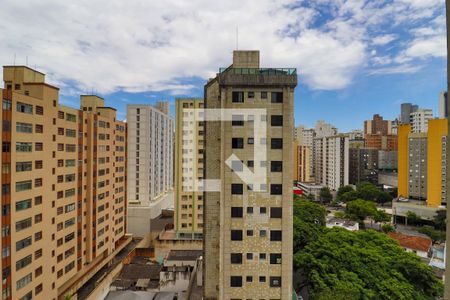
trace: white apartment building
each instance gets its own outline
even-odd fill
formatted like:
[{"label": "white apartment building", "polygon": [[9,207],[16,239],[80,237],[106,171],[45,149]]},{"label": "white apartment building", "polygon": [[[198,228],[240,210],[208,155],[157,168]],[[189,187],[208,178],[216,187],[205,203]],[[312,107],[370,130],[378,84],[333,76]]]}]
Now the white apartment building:
[{"label": "white apartment building", "polygon": [[412,130],[413,133],[425,132],[425,134],[428,130],[428,120],[432,119],[433,117],[433,113],[432,109],[417,109],[416,111],[411,113],[410,116],[410,122]]},{"label": "white apartment building", "polygon": [[338,135],[329,137],[317,138],[314,140],[315,162],[315,176],[316,183],[326,186],[335,191],[340,187],[344,185],[348,185],[349,179],[349,137],[344,135]]},{"label": "white apartment building", "polygon": [[144,236],[150,229],[150,219],[158,216],[163,208],[173,205],[172,193],[173,188],[174,134],[174,121],[169,114],[169,102],[159,102],[154,106],[141,104],[137,105],[128,105],[127,110],[128,138],[128,175],[127,179],[128,189],[128,216],[130,232],[138,236]]},{"label": "white apartment building", "polygon": [[324,137],[337,135],[338,131],[336,127],[331,124],[327,123],[323,120],[318,120],[320,121],[317,121],[314,129],[315,133],[315,137],[320,138]]}]

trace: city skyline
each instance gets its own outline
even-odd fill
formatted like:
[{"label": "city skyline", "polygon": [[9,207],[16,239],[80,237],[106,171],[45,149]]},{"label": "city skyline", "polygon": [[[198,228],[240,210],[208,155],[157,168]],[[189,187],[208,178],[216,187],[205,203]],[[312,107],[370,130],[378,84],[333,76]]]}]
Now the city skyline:
[{"label": "city skyline", "polygon": [[[105,98],[107,105],[118,107],[118,119],[125,119],[126,104],[152,104],[160,100],[170,100],[174,111],[174,97],[203,97],[203,82],[218,72],[217,65],[226,67],[226,60],[234,49],[262,49],[262,59],[267,67],[292,65],[298,68],[300,82],[296,92],[295,123],[312,127],[317,119],[325,119],[345,132],[358,127],[375,112],[388,119],[394,119],[399,114],[401,102],[411,102],[437,112],[439,92],[445,89],[445,29],[444,6],[440,1],[403,0],[383,3],[317,1],[313,4],[290,1],[259,1],[257,7],[252,6],[252,1],[219,3],[206,3],[197,0],[187,4],[175,1],[167,4],[149,3],[127,6],[125,14],[119,4],[87,3],[68,6],[52,4],[52,1],[42,1],[39,6],[27,6],[21,3],[7,2],[0,13],[0,26],[13,22],[14,11],[20,11],[24,18],[13,30],[5,32],[7,43],[0,45],[0,61],[4,64],[28,65],[48,74],[49,82],[61,87],[61,100],[63,104],[77,107],[78,94],[94,92]],[[86,19],[89,11],[100,11],[98,5],[107,9],[99,17]],[[27,32],[25,39],[20,32]]]}]

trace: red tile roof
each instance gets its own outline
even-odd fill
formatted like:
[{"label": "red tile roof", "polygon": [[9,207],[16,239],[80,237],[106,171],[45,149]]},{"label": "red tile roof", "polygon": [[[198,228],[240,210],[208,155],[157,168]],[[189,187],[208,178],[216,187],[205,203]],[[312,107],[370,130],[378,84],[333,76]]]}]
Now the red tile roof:
[{"label": "red tile roof", "polygon": [[432,245],[432,240],[429,238],[422,237],[416,236],[411,236],[399,233],[389,233],[388,235],[392,238],[398,241],[402,247],[414,250],[428,252],[429,250]]}]

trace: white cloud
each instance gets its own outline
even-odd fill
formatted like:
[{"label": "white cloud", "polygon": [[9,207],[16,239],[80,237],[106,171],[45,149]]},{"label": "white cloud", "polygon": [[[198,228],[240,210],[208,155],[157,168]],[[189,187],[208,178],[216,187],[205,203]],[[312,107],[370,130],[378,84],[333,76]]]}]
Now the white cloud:
[{"label": "white cloud", "polygon": [[[356,73],[370,62],[376,63],[378,58],[370,56],[371,36],[375,36],[373,44],[380,47],[393,43],[396,36],[379,28],[383,22],[395,18],[401,22],[414,14],[416,19],[434,14],[438,2],[430,0],[402,0],[384,5],[366,0],[319,0],[307,6],[302,1],[288,0],[240,0],[218,1],[198,0],[136,1],[106,0],[91,1],[87,0],[71,1],[45,0],[35,1],[32,6],[26,1],[3,0],[0,12],[0,27],[2,31],[2,42],[0,46],[0,63],[11,64],[15,52],[18,58],[17,63],[25,63],[25,57],[29,56],[30,65],[44,71],[52,82],[62,87],[61,92],[68,94],[93,90],[103,93],[110,93],[119,90],[134,92],[151,91],[169,91],[173,94],[186,94],[195,87],[184,83],[186,78],[199,77],[205,79],[214,76],[219,67],[225,67],[230,64],[232,51],[235,47],[236,30],[239,26],[239,49],[260,49],[262,65],[272,67],[297,67],[303,81],[311,88],[329,90],[345,88],[351,83]],[[422,39],[409,43],[402,53],[410,58],[433,55],[442,56],[436,49],[440,42],[434,40],[428,41]],[[335,18],[326,21],[319,5],[326,5]]]}]

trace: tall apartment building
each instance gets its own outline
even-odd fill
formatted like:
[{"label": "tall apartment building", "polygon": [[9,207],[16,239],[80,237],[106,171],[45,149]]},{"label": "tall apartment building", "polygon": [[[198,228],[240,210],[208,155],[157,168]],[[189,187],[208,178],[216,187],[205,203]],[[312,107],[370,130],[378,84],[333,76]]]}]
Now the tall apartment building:
[{"label": "tall apartment building", "polygon": [[399,126],[398,172],[398,196],[402,197],[426,201],[428,206],[433,207],[437,207],[446,201],[446,154],[448,126],[446,119],[433,119],[429,121],[428,132],[413,132],[410,124]]},{"label": "tall apartment building", "polygon": [[374,114],[372,120],[368,120],[364,121],[364,133],[365,135],[370,134],[375,134],[386,135],[391,134],[391,122],[387,120],[384,120],[383,117],[378,114]]},{"label": "tall apartment building", "polygon": [[414,105],[410,103],[402,103],[401,106],[401,112],[400,119],[400,123],[405,124],[410,124],[410,114],[418,110],[418,105]]},{"label": "tall apartment building", "polygon": [[159,102],[154,106],[141,104],[137,105],[128,105],[127,110],[128,140],[128,205],[129,211],[128,218],[129,232],[142,237],[150,232],[150,219],[158,217],[163,209],[173,205],[173,200],[169,192],[173,191],[173,174],[174,168],[173,164],[174,146],[174,121],[169,114],[169,104],[165,102]]},{"label": "tall apartment building", "polygon": [[310,172],[311,168],[310,164],[312,155],[311,151],[312,151],[311,147],[307,146],[301,145],[296,141],[294,141],[293,151],[294,155],[293,161],[294,171],[294,175],[293,180],[300,182],[311,182],[311,174]]},{"label": "tall apartment building", "polygon": [[355,185],[359,184],[361,182],[370,182],[374,184],[378,184],[378,150],[374,149],[360,148],[349,148],[349,183]]},{"label": "tall apartment building", "polygon": [[444,91],[440,93],[439,98],[439,118],[442,119],[448,118],[448,95],[447,91]]},{"label": "tall apartment building", "polygon": [[326,186],[333,190],[338,190],[338,188],[349,183],[349,137],[341,134],[336,136],[317,138],[314,141],[315,149],[314,147],[315,155],[315,179],[316,183]]},{"label": "tall apartment building", "polygon": [[[309,170],[303,169],[299,174],[305,175],[301,178],[308,182],[313,180],[314,168],[314,159],[313,155],[314,143],[314,139],[316,134],[313,128],[308,129],[303,125],[299,125],[301,126],[296,127],[294,137],[298,144],[297,146],[301,146],[303,148],[299,154],[303,155],[301,160],[299,162],[306,159],[305,164],[301,165],[309,168]],[[294,144],[294,151],[296,149]]]},{"label": "tall apartment building", "polygon": [[389,134],[390,135],[374,134],[366,134],[364,140],[364,147],[366,148],[379,150],[392,151],[396,151],[398,147],[398,140],[397,135]]},{"label": "tall apartment building", "polygon": [[204,103],[203,99],[186,98],[176,99],[176,122],[175,155],[175,210],[174,223],[177,236],[181,238],[201,238],[203,235],[203,192],[198,181],[203,179],[204,167],[204,121],[197,119],[198,116],[197,111],[203,110]]},{"label": "tall apartment building", "polygon": [[[255,132],[261,128],[253,125],[257,119],[256,112],[247,114],[245,122],[211,121],[205,123],[205,180],[220,180],[217,191],[206,191],[204,195],[204,299],[279,299],[286,300],[292,298],[292,182],[293,172],[292,163],[294,90],[297,84],[296,69],[273,69],[259,68],[259,51],[233,51],[233,65],[221,71],[205,85],[205,109],[236,109],[235,114],[246,114],[245,110],[264,109],[268,111],[258,117],[267,127],[267,136],[255,139]],[[232,170],[224,163],[233,153],[267,183],[257,186],[239,179],[242,172]],[[266,151],[267,157],[262,159],[254,156],[254,148],[261,144]],[[264,169],[268,172],[264,177],[260,173]]]},{"label": "tall apartment building", "polygon": [[327,123],[323,120],[318,120],[320,121],[317,121],[314,129],[315,133],[315,137],[319,138],[331,136],[334,136],[338,134],[338,131],[336,127],[331,124]]},{"label": "tall apartment building", "polygon": [[353,141],[352,140],[356,141],[359,140],[363,140],[364,138],[364,132],[361,130],[355,129],[348,133],[349,139],[349,140]]},{"label": "tall apartment building", "polygon": [[410,123],[412,127],[412,132],[422,133],[426,133],[428,129],[428,123],[430,119],[433,119],[433,113],[431,109],[417,109],[416,111],[411,113],[410,116]]},{"label": "tall apartment building", "polygon": [[1,264],[3,280],[1,287],[3,299],[59,299],[73,294],[95,274],[95,267],[101,267],[111,262],[115,255],[130,239],[125,238],[126,224],[126,124],[116,120],[116,109],[104,106],[104,100],[96,96],[81,96],[81,110],[59,105],[59,89],[45,82],[45,75],[35,70],[21,66],[9,66],[3,68],[3,78],[6,89],[2,90],[2,180],[2,215]]}]

